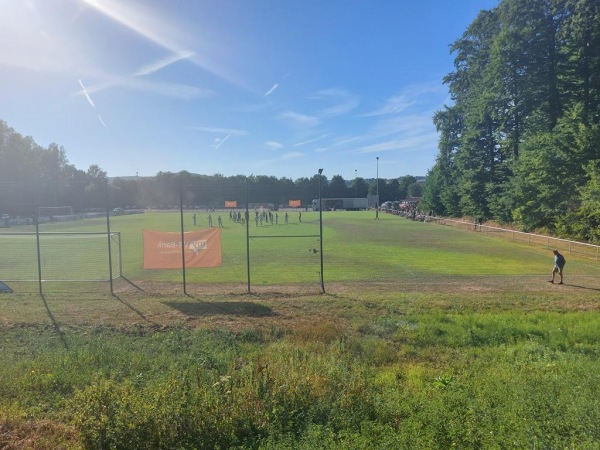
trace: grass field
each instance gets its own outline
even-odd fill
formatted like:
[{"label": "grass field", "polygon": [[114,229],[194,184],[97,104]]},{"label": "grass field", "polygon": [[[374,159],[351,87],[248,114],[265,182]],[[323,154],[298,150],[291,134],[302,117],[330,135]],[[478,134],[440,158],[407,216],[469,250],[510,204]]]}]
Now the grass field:
[{"label": "grass field", "polygon": [[[547,283],[553,256],[547,248],[516,244],[470,232],[383,215],[378,222],[371,213],[324,212],[325,295],[320,295],[318,254],[308,251],[319,244],[314,237],[261,238],[257,235],[318,235],[318,213],[306,212],[300,224],[293,213],[287,225],[251,227],[252,294],[246,294],[245,228],[224,218],[222,268],[193,270],[188,275],[190,295],[182,295],[179,271],[152,272],[141,269],[141,229],[178,230],[179,214],[161,213],[116,217],[110,228],[122,233],[124,280],[119,280],[113,297],[104,286],[68,291],[64,285],[43,295],[22,291],[0,295],[0,448],[336,448],[563,448],[600,449],[600,266],[597,262],[567,256],[564,286]],[[60,225],[61,229],[102,230],[103,221],[84,221]],[[188,213],[185,227],[193,227]],[[59,226],[44,225],[47,232]]]}]

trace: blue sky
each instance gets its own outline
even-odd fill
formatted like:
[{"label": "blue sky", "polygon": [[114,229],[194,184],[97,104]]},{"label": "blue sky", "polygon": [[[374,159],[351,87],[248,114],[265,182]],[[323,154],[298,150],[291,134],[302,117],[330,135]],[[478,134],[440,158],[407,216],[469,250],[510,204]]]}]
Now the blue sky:
[{"label": "blue sky", "polygon": [[70,163],[83,170],[96,163],[111,176],[150,176],[162,171],[233,175],[265,175],[290,178],[311,177],[322,167],[326,176],[375,178],[395,178],[407,175],[425,175],[435,162],[438,138],[431,119],[434,112],[450,102],[442,77],[453,69],[449,45],[457,39],[481,10],[495,7],[496,0],[29,0],[0,0],[0,120],[44,146],[54,142],[64,147]]}]

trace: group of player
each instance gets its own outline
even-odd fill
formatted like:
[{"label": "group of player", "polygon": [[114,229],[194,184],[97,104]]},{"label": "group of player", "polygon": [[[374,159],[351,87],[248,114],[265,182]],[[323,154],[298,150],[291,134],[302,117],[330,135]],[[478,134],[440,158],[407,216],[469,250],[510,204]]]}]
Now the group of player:
[{"label": "group of player", "polygon": [[[274,214],[272,211],[260,211],[256,210],[254,213],[254,219],[256,226],[263,225],[263,223],[269,224],[269,223],[277,225],[279,224],[279,215],[276,211]],[[235,223],[245,225],[247,220],[249,220],[245,213],[241,211],[230,211],[229,214],[230,220]],[[284,224],[288,224],[290,219],[288,212],[285,212],[283,218]],[[197,227],[198,219],[197,215],[195,212],[192,216],[193,225]],[[213,227],[213,221],[212,214],[208,214],[208,227]],[[218,215],[217,221],[218,227],[223,227],[221,215]],[[302,223],[302,212],[298,212],[298,223]]]},{"label": "group of player", "polygon": [[[254,219],[256,226],[262,226],[264,222],[266,224],[279,225],[279,216],[278,212],[273,213],[272,211],[260,211],[256,210],[254,213]],[[283,216],[284,224],[288,224],[290,219],[288,212],[286,211]],[[301,223],[302,219],[302,214],[300,211],[298,217],[298,222]]]}]

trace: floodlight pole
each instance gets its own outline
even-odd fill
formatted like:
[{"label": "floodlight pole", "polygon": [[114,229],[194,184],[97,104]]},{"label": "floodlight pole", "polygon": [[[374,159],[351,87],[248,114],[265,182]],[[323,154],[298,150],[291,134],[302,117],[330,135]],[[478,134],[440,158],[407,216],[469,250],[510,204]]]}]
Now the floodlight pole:
[{"label": "floodlight pole", "polygon": [[323,270],[324,266],[323,253],[323,240],[322,217],[322,199],[321,182],[323,169],[318,169],[319,181],[319,222],[320,228],[319,226],[320,231],[319,235],[320,237],[319,242],[320,240],[320,277],[321,289],[322,293],[325,293],[324,281]]},{"label": "floodlight pole", "polygon": [[357,191],[357,169],[355,169],[355,198],[358,198]]}]

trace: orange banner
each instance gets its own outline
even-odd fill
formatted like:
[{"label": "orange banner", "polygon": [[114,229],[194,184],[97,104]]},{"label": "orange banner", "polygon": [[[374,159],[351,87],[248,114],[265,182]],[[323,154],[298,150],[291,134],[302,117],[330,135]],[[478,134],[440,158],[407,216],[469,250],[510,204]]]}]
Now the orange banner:
[{"label": "orange banner", "polygon": [[[182,269],[182,245],[180,232],[167,232],[151,230],[143,230],[143,269]],[[222,265],[221,242],[221,228],[207,228],[184,233],[184,240],[183,244],[186,268],[218,267]]]},{"label": "orange banner", "polygon": [[300,207],[301,205],[301,200],[289,200],[288,202],[288,206],[291,207]]},{"label": "orange banner", "polygon": [[224,207],[227,208],[237,208],[237,201],[225,201],[225,203]]}]

